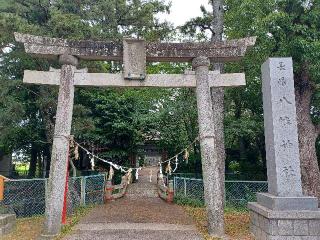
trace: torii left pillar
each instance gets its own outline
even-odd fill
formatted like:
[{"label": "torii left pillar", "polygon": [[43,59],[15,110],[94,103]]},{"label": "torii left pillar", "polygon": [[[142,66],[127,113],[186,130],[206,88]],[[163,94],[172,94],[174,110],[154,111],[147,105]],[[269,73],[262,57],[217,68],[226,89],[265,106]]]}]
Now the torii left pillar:
[{"label": "torii left pillar", "polygon": [[45,213],[46,217],[44,230],[39,239],[52,239],[60,233],[64,198],[64,191],[61,189],[65,189],[69,149],[69,138],[71,131],[72,116],[74,97],[74,79],[76,68],[78,64],[78,60],[76,57],[69,55],[61,55],[58,60],[62,66],[60,74],[60,83],[57,109],[56,114],[56,118],[51,161],[50,174],[49,178]]}]

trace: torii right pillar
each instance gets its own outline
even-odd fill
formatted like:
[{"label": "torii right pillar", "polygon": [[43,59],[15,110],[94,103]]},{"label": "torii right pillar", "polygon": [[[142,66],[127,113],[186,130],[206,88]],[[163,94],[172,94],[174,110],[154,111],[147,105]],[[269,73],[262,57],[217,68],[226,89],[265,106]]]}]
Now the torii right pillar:
[{"label": "torii right pillar", "polygon": [[[208,230],[211,237],[224,237],[224,173],[221,169],[221,163],[219,163],[217,155],[218,153],[215,138],[215,128],[213,118],[213,113],[210,87],[209,82],[209,70],[210,60],[206,57],[198,57],[193,60],[192,65],[195,70],[196,76],[196,93],[197,99],[198,117],[200,141],[201,154],[204,185],[204,194],[207,211],[208,223]],[[218,79],[220,73],[218,71],[210,73],[215,75]]]},{"label": "torii right pillar", "polygon": [[262,65],[263,91],[263,100],[267,166],[268,180],[268,193],[257,193],[257,203],[249,203],[251,219],[251,231],[257,240],[320,240],[320,212],[318,208],[318,198],[312,197],[304,196],[302,192],[301,173],[300,167],[297,125],[292,58],[270,58]]}]

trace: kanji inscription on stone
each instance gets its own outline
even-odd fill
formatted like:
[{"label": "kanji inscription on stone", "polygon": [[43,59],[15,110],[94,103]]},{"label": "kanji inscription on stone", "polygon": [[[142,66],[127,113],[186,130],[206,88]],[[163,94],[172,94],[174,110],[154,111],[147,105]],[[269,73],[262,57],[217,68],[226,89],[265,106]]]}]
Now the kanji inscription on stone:
[{"label": "kanji inscription on stone", "polygon": [[286,69],[286,67],[284,62],[279,62],[278,67],[277,68],[281,71],[287,70]]},{"label": "kanji inscription on stone", "polygon": [[144,80],[146,77],[146,44],[144,40],[130,39],[124,39],[123,44],[124,49],[123,54],[124,74],[124,78],[126,79],[137,80]]},{"label": "kanji inscription on stone", "polygon": [[282,78],[279,78],[278,82],[280,86],[286,86],[287,82],[286,78],[284,77],[280,77]]},{"label": "kanji inscription on stone", "polygon": [[292,58],[271,58],[262,66],[263,80],[264,123],[265,127],[267,167],[268,173],[269,193],[273,195],[281,197],[288,196],[296,197],[302,195],[300,165],[298,143],[295,98],[292,61]]},{"label": "kanji inscription on stone", "polygon": [[285,96],[282,96],[279,101],[280,103],[284,103],[287,104],[292,105],[292,101],[288,100],[289,99]]},{"label": "kanji inscription on stone", "polygon": [[281,125],[285,127],[285,126],[290,125],[292,124],[291,119],[287,116],[281,116],[279,119],[279,123],[280,121]]}]

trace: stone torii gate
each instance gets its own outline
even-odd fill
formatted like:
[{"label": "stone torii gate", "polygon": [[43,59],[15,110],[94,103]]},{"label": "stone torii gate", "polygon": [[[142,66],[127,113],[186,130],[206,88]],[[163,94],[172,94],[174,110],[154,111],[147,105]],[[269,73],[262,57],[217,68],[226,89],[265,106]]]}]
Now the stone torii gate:
[{"label": "stone torii gate", "polygon": [[[59,85],[59,92],[49,181],[48,188],[48,196],[46,206],[46,219],[42,239],[50,239],[60,233],[64,193],[67,170],[68,148],[68,137],[70,137],[75,86],[128,87],[196,88],[201,154],[203,166],[204,190],[209,222],[209,232],[219,237],[224,235],[224,220],[223,216],[224,202],[224,174],[219,171],[221,164],[217,162],[217,157],[212,105],[210,87],[228,87],[245,85],[245,74],[241,73],[227,74],[221,74],[217,71],[209,71],[210,60],[216,62],[227,62],[240,60],[245,54],[248,47],[253,46],[255,42],[255,37],[216,43],[165,43],[155,42],[147,43],[142,40],[124,39],[123,43],[94,41],[76,41],[44,37],[15,33],[16,41],[24,44],[26,53],[50,59],[58,59],[62,66],[61,70],[51,70],[47,72],[25,70],[24,83],[37,84]],[[99,73],[88,73],[84,70],[77,70],[78,60],[124,60],[124,72],[119,74]],[[187,71],[183,74],[146,74],[146,61],[159,62],[191,62],[195,71]]]}]

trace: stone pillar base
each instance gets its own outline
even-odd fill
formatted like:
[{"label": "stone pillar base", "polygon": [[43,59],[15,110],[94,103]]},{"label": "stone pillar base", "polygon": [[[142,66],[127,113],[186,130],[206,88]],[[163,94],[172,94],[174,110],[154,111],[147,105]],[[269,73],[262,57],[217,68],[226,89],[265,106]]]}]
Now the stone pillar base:
[{"label": "stone pillar base", "polygon": [[304,210],[311,211],[317,211],[318,209],[318,199],[315,197],[304,196],[298,197],[283,197],[275,196],[271,194],[267,193],[257,193],[257,202],[261,205],[269,209],[271,209],[275,211],[287,211],[296,210],[300,211]]},{"label": "stone pillar base", "polygon": [[255,237],[256,240],[320,240],[320,213],[319,209],[315,210],[289,210],[285,211],[273,210],[265,207],[258,203],[249,203],[248,206],[250,212],[251,224],[251,231]]}]

